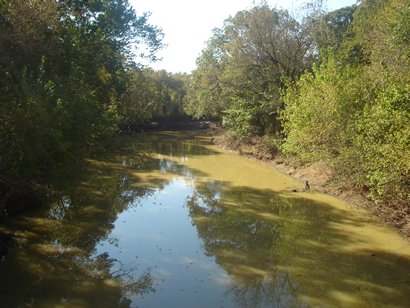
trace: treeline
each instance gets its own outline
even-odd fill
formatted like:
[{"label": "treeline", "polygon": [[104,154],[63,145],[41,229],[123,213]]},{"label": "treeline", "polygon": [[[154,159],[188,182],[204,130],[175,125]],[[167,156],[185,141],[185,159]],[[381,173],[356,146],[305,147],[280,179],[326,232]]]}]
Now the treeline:
[{"label": "treeline", "polygon": [[0,218],[7,204],[20,203],[19,196],[25,195],[30,203],[35,188],[49,186],[53,174],[58,168],[79,160],[92,151],[102,147],[103,142],[110,139],[122,128],[127,130],[156,116],[170,116],[181,112],[185,91],[182,83],[186,76],[153,71],[138,64],[139,59],[154,61],[156,52],[162,47],[162,31],[148,23],[148,13],[138,16],[127,0],[30,0],[2,0],[0,4]]},{"label": "treeline", "polygon": [[197,117],[215,117],[221,120],[235,138],[246,140],[258,135],[270,140],[282,153],[293,156],[306,163],[324,160],[331,166],[338,179],[348,185],[367,192],[373,200],[406,212],[410,199],[410,0],[364,0],[359,4],[327,13],[322,10],[320,1],[306,4],[295,17],[290,12],[270,7],[263,3],[227,19],[222,28],[216,29],[197,61],[198,67],[193,73],[185,111]]},{"label": "treeline", "polygon": [[189,82],[189,75],[185,73],[169,73],[164,70],[156,71],[146,67],[145,69],[133,70],[128,73],[128,81],[129,85],[126,94],[123,96],[119,110],[120,117],[119,126],[122,131],[133,131],[138,130],[143,125],[152,120],[156,120],[178,118],[185,115],[184,106],[186,105],[187,91],[186,87]]}]

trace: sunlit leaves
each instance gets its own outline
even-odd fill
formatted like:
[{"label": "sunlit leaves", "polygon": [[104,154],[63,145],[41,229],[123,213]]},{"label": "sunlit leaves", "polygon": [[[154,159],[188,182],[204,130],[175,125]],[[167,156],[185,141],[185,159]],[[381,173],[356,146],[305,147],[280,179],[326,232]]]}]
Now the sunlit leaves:
[{"label": "sunlit leaves", "polygon": [[5,175],[0,178],[0,195],[19,185],[33,185],[47,180],[48,175],[53,167],[64,163],[93,149],[105,138],[117,130],[119,118],[118,111],[121,100],[128,85],[126,81],[127,71],[134,66],[134,52],[135,44],[143,44],[148,58],[154,60],[156,51],[162,47],[161,41],[162,35],[161,31],[148,23],[148,15],[137,16],[127,0],[101,0],[85,1],[81,0],[41,1],[6,0],[0,3],[0,174]]},{"label": "sunlit leaves", "polygon": [[286,107],[283,113],[283,123],[287,137],[282,149],[287,153],[295,155],[303,159],[314,160],[325,159],[332,165],[337,176],[350,185],[366,190],[374,201],[387,203],[393,206],[401,206],[409,201],[410,168],[409,164],[410,148],[410,77],[409,73],[410,59],[408,55],[410,48],[406,34],[409,28],[409,1],[376,1],[364,1],[354,13],[349,35],[341,37],[335,46],[338,52],[328,55],[322,50],[323,63],[311,73],[304,74],[299,81],[289,86],[283,97]]},{"label": "sunlit leaves", "polygon": [[284,84],[283,79],[296,80],[305,70],[310,68],[315,57],[315,48],[313,38],[309,29],[314,21],[314,17],[317,12],[316,8],[309,7],[309,14],[303,18],[294,17],[287,11],[269,7],[265,2],[248,10],[240,11],[234,16],[226,19],[223,28],[214,30],[214,34],[197,61],[198,67],[193,74],[188,101],[187,112],[197,117],[210,116],[220,118],[224,117],[224,122],[231,128],[237,131],[241,137],[245,137],[251,133],[259,133],[270,132],[275,125],[277,108],[281,108],[280,91]]}]

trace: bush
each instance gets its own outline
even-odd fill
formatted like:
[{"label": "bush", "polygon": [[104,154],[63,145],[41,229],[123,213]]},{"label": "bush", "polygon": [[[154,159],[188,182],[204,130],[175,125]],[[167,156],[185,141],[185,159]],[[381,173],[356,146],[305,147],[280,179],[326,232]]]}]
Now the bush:
[{"label": "bush", "polygon": [[299,81],[288,86],[282,97],[285,107],[281,114],[285,136],[285,140],[282,146],[282,151],[286,154],[294,155],[305,161],[310,161],[323,159],[332,160],[340,154],[345,148],[350,146],[352,142],[352,130],[355,119],[360,115],[362,90],[360,84],[361,70],[348,67],[343,67],[335,61],[334,57],[331,53],[328,57],[323,59],[322,65],[314,68],[312,73],[305,73]]},{"label": "bush", "polygon": [[231,129],[235,132],[239,139],[244,140],[255,134],[258,130],[256,123],[258,111],[258,107],[248,100],[244,99],[237,98],[234,99],[231,107],[224,112],[223,120],[223,124],[227,127]]},{"label": "bush", "polygon": [[366,105],[364,109],[363,115],[357,122],[357,135],[355,141],[357,149],[361,156],[361,167],[366,175],[366,185],[370,188],[371,196],[375,201],[386,200],[390,202],[400,202],[400,200],[410,200],[410,111],[410,86],[391,83],[385,89],[380,89],[374,101]]}]

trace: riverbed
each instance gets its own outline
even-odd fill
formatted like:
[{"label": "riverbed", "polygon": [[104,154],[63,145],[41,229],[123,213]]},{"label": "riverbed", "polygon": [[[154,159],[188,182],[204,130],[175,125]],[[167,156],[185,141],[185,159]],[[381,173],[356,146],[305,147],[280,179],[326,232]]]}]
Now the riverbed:
[{"label": "riverbed", "polygon": [[252,160],[222,150],[211,143],[210,136],[196,132],[160,132],[125,137],[118,148],[98,157],[89,158],[79,170],[72,170],[72,176],[48,206],[2,222],[0,231],[11,238],[7,253],[0,261],[0,306],[11,307],[285,307],[410,307],[410,245],[398,235],[396,230],[384,225],[367,213],[334,197],[313,191],[304,191],[301,183],[262,162]]}]

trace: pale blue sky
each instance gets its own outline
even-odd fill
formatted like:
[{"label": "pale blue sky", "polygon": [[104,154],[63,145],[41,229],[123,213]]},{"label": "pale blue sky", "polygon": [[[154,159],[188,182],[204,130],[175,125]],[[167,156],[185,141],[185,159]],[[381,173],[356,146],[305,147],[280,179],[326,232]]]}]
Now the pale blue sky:
[{"label": "pale blue sky", "polygon": [[[129,0],[139,16],[143,12],[150,11],[152,14],[148,22],[163,29],[165,35],[164,42],[168,46],[157,55],[164,60],[150,65],[155,69],[164,69],[170,72],[191,72],[195,67],[195,63],[196,59],[204,47],[204,43],[211,37],[213,28],[222,26],[224,20],[238,11],[252,7],[254,3],[258,3],[261,1],[245,0],[147,0]],[[281,0],[268,0],[267,3],[274,7],[284,8],[288,9],[293,7],[297,7],[302,3],[307,1],[295,0],[291,1]],[[356,0],[328,0],[326,5],[329,11],[333,10],[356,3]]]}]

